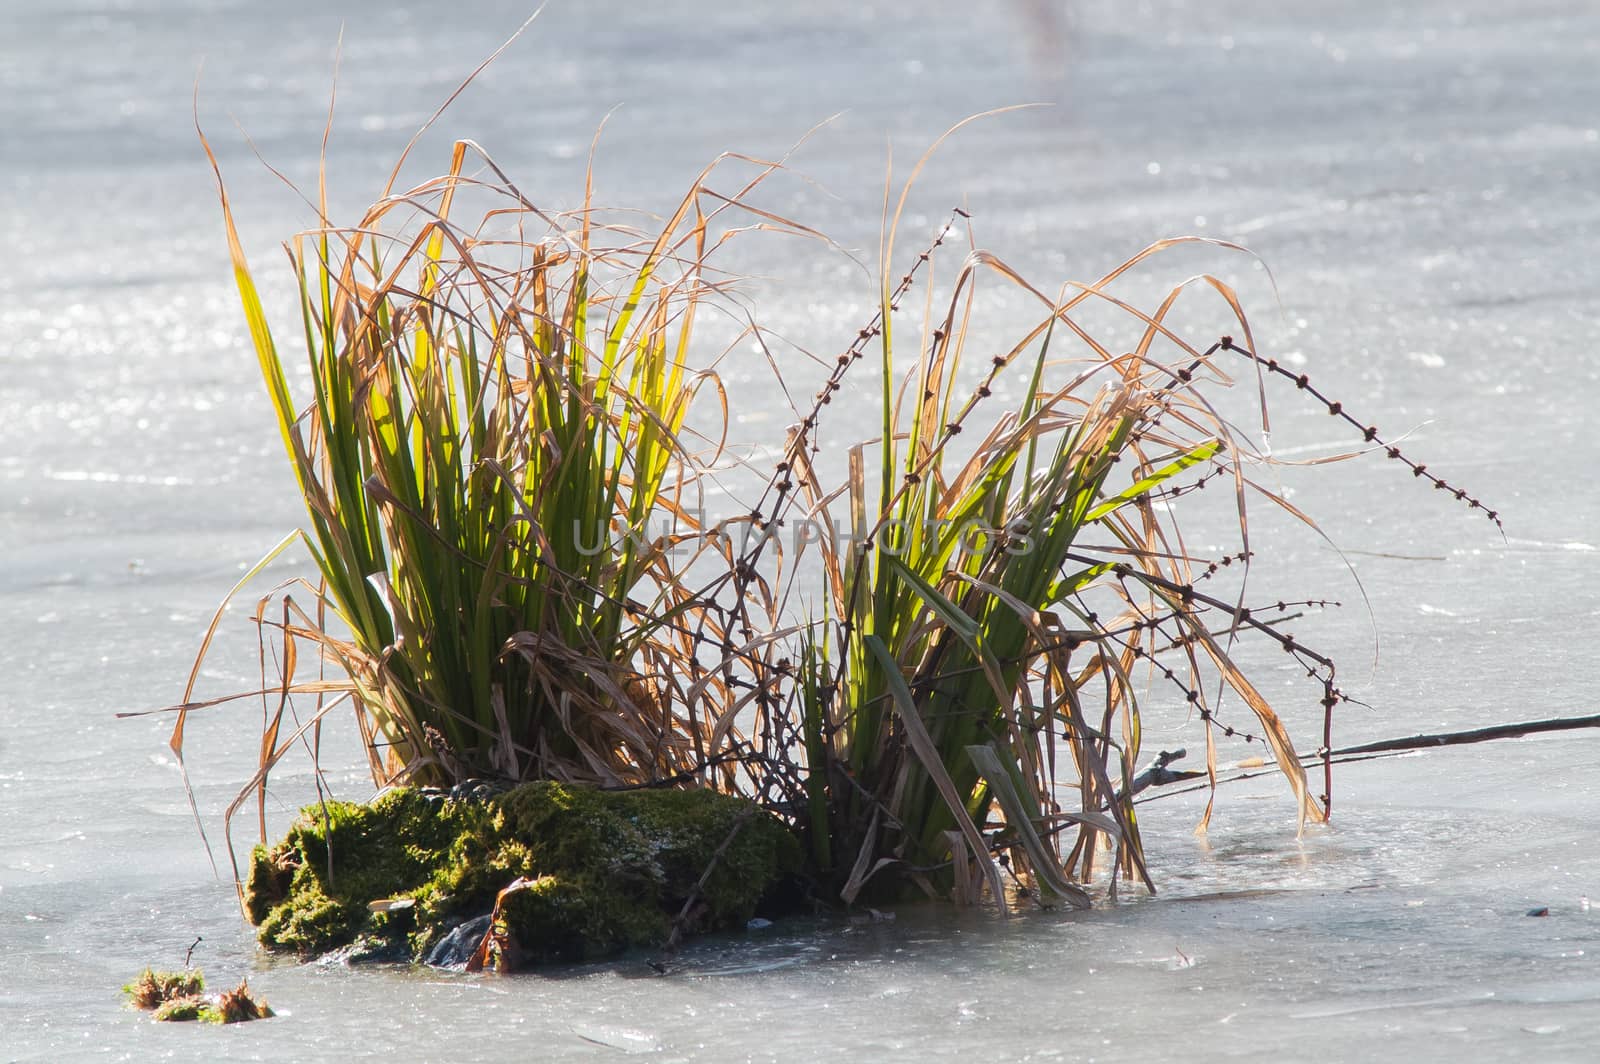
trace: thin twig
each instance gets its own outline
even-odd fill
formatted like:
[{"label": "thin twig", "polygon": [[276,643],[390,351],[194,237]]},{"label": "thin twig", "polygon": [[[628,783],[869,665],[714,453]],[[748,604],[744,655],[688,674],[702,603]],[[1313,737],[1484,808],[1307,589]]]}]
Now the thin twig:
[{"label": "thin twig", "polygon": [[706,885],[720,860],[726,853],[744,826],[760,809],[755,806],[748,806],[736,819],[729,833],[712,855],[704,871],[686,899],[682,908],[675,920],[664,950],[669,954],[676,950],[681,941],[692,908],[701,896]]}]

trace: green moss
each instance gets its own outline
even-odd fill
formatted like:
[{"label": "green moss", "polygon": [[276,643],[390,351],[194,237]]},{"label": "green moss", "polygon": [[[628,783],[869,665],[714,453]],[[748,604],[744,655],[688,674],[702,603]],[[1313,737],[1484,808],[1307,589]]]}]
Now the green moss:
[{"label": "green moss", "polygon": [[272,907],[287,897],[294,870],[292,863],[296,852],[280,847],[270,851],[265,847],[258,845],[252,849],[251,861],[244,888],[244,901],[247,914],[252,923],[258,925],[265,920]]},{"label": "green moss", "polygon": [[155,1010],[153,1018],[157,1021],[166,1022],[180,1022],[207,1019],[213,1010],[211,1003],[203,996],[196,994],[173,998],[164,1002]]},{"label": "green moss", "polygon": [[273,949],[307,954],[323,951],[349,940],[361,926],[364,911],[354,903],[331,898],[323,891],[315,876],[304,876],[305,882],[294,882],[287,900],[271,909],[259,926],[259,940]]},{"label": "green moss", "polygon": [[[799,847],[785,826],[741,799],[704,791],[663,790],[608,792],[544,782],[524,785],[486,803],[431,800],[414,791],[395,791],[369,806],[335,803],[310,808],[275,849],[257,849],[246,888],[246,907],[266,947],[305,954],[324,952],[363,937],[405,941],[419,958],[454,919],[490,909],[499,891],[521,876],[537,882],[507,898],[503,918],[524,959],[536,962],[600,957],[631,946],[661,944],[687,899],[696,894],[691,931],[741,924],[753,914],[764,893],[799,866]],[[413,908],[391,913],[369,912],[369,902],[398,896],[414,899]],[[702,888],[695,890],[708,866],[713,869]]]},{"label": "green moss", "polygon": [[545,875],[533,880],[522,880],[522,887],[505,897],[500,908],[498,928],[508,936],[496,946],[503,945],[510,959],[497,951],[490,959],[493,967],[518,967],[534,964],[581,961],[606,957],[630,945],[663,941],[671,927],[665,913],[587,880],[569,876]]}]

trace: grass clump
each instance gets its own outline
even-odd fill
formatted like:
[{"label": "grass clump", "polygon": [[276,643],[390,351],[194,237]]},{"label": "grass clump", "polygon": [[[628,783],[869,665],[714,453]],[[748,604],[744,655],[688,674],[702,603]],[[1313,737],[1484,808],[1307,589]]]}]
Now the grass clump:
[{"label": "grass clump", "polygon": [[[596,227],[587,202],[573,223],[538,211],[509,181],[486,182],[466,170],[471,161],[494,169],[462,141],[445,176],[384,199],[351,227],[323,226],[287,247],[299,286],[310,395],[298,401],[224,201],[236,279],[284,447],[307,508],[308,526],[267,557],[298,541],[312,554],[318,577],[310,613],[285,594],[278,628],[287,642],[276,689],[284,696],[316,694],[320,713],[346,700],[353,704],[377,782],[450,785],[467,778],[548,779],[613,786],[705,775],[709,724],[673,685],[698,605],[668,565],[650,524],[665,511],[686,522],[697,458],[680,437],[690,407],[708,379],[686,363],[699,303],[715,285],[706,277],[710,221],[731,203],[705,208],[699,184],[653,238]],[[304,731],[286,736],[284,700],[270,716],[262,777]],[[290,644],[309,643],[314,657],[337,665],[344,681],[302,678]],[[487,199],[475,224],[457,222],[461,200]],[[189,694],[172,745],[180,751]]]},{"label": "grass clump", "polygon": [[[1089,880],[1101,839],[1115,846],[1118,868],[1147,882],[1130,786],[1140,752],[1139,666],[1176,686],[1211,731],[1202,678],[1206,664],[1249,705],[1297,798],[1302,820],[1323,818],[1283,722],[1230,660],[1215,627],[1247,630],[1235,612],[1196,588],[1199,566],[1163,504],[1186,474],[1239,476],[1244,441],[1194,390],[1232,341],[1197,351],[1163,323],[1183,289],[1175,289],[1153,316],[1111,299],[1105,289],[1155,248],[1092,284],[1069,286],[1052,301],[991,254],[968,256],[942,314],[930,314],[910,368],[897,367],[893,321],[912,274],[884,298],[875,326],[862,335],[880,348],[883,424],[872,474],[867,446],[853,450],[848,493],[854,536],[828,547],[840,561],[823,622],[806,628],[801,653],[808,684],[801,698],[815,861],[850,900],[877,874],[939,894],[1005,896],[995,850],[1040,901],[1088,905],[1089,895],[1067,873]],[[985,276],[1019,289],[1039,306],[1039,317],[974,373],[965,367],[973,290]],[[1101,346],[1075,319],[1092,299],[1111,301],[1143,330],[1131,353]],[[1334,690],[1332,664],[1291,642],[1285,649],[1304,656],[1329,693]],[[1078,810],[1063,809],[1062,770],[1074,777]],[[1214,278],[1203,278],[1224,295],[1239,327],[1248,330],[1230,289]],[[1056,840],[1070,827],[1078,836],[1065,859]],[[864,344],[840,361],[839,378],[860,357]],[[813,488],[811,505],[825,508],[830,496]],[[1157,659],[1180,658],[1184,676]]]},{"label": "grass clump", "polygon": [[[754,169],[720,192],[708,167],[658,230],[645,235],[584,205],[570,217],[541,211],[474,144],[458,142],[443,176],[383,197],[352,226],[335,226],[320,195],[319,226],[287,247],[298,288],[310,393],[296,399],[223,194],[235,280],[309,526],[264,558],[302,541],[317,573],[261,600],[256,623],[276,634],[258,770],[227,815],[255,795],[264,844],[266,777],[339,704],[353,707],[374,782],[389,792],[370,807],[324,801],[273,848],[257,847],[244,887],[244,907],[269,947],[314,953],[361,936],[405,935],[420,952],[454,915],[495,904],[497,937],[540,959],[590,955],[672,936],[695,911],[708,926],[734,921],[794,862],[793,835],[827,900],[908,894],[1087,906],[1098,873],[1150,882],[1134,802],[1146,713],[1154,706],[1201,729],[1213,784],[1219,739],[1260,744],[1287,781],[1301,827],[1329,815],[1333,713],[1345,700],[1331,661],[1280,628],[1301,602],[1251,608],[1242,577],[1253,559],[1246,503],[1256,499],[1311,524],[1258,474],[1274,460],[1216,399],[1240,367],[1255,371],[1264,436],[1268,384],[1286,378],[1424,481],[1482,510],[1275,360],[1259,356],[1237,294],[1216,276],[1190,278],[1145,310],[1115,293],[1120,280],[1181,240],[1152,246],[1091,283],[1064,283],[1053,296],[974,243],[942,288],[934,279],[957,218],[932,235],[891,284],[909,183],[885,221],[877,312],[842,349],[763,469],[727,460],[758,483],[723,525],[707,528],[693,502],[723,454],[689,412],[701,392],[729,403],[717,377],[693,360],[695,317],[727,287],[708,260],[743,224],[812,234],[750,201],[776,164],[735,158]],[[1244,637],[1275,645],[1303,670],[1320,720],[1320,796],[1284,719],[1235,660]],[[1186,541],[1175,504],[1214,482],[1228,486],[1238,539],[1203,553]],[[832,403],[863,373],[876,374],[877,439],[829,436]],[[405,785],[448,785],[479,777],[525,784],[486,803],[445,800]],[[1197,345],[1173,325],[1195,291],[1208,295],[1220,340]],[[1024,311],[992,326],[981,318],[991,288]],[[180,756],[194,697],[195,663],[171,743]],[[792,554],[772,549],[778,530],[814,529]],[[1092,324],[1110,314],[1115,342]],[[904,301],[924,284],[921,313]]]}]

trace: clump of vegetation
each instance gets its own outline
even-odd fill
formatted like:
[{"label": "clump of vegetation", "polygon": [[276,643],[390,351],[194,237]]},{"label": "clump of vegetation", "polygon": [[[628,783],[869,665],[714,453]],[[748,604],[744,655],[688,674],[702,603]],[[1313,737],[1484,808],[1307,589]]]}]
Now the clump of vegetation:
[{"label": "clump of vegetation", "polygon": [[202,1021],[222,1024],[269,1018],[274,1013],[267,1004],[250,993],[246,980],[233,989],[216,995],[206,995],[202,972],[192,969],[181,972],[157,972],[147,967],[139,977],[123,988],[133,1008],[153,1012],[153,1019],[162,1022]]},{"label": "clump of vegetation", "polygon": [[[496,912],[500,933],[526,964],[603,957],[633,946],[662,946],[681,931],[743,926],[766,896],[800,868],[798,844],[785,826],[749,801],[707,790],[641,790],[608,792],[545,781],[527,784],[485,801],[458,800],[413,789],[394,790],[370,804],[336,802],[310,807],[277,847],[256,847],[245,887],[245,906],[267,948],[303,954],[323,953],[359,939],[405,941],[407,954],[420,961],[452,926],[506,901]],[[520,880],[528,886],[503,899],[505,887]]]},{"label": "clump of vegetation", "polygon": [[[621,785],[702,772],[708,725],[671,685],[675,643],[697,609],[644,533],[663,508],[679,513],[689,457],[678,435],[702,381],[685,362],[703,279],[707,219],[691,196],[652,242],[600,248],[587,205],[575,231],[558,228],[506,182],[474,231],[455,224],[451,211],[480,184],[463,173],[473,148],[460,143],[448,175],[378,204],[352,228],[325,227],[289,249],[299,281],[313,392],[308,406],[297,405],[229,217],[236,276],[284,443],[307,506],[311,529],[300,537],[318,565],[314,617],[285,595],[280,629],[291,643],[308,640],[349,679],[339,686],[301,681],[293,652],[282,660],[281,692],[348,696],[373,752],[372,774],[382,783],[448,784],[479,776]],[[494,225],[552,225],[548,238],[497,240],[489,232]],[[280,739],[283,704],[271,722],[263,770],[293,745]],[[415,232],[386,237],[382,228],[393,215],[429,219]],[[350,634],[332,635],[330,615]]]},{"label": "clump of vegetation", "polygon": [[[1196,721],[1214,785],[1219,738],[1263,744],[1290,787],[1301,825],[1328,816],[1334,709],[1344,701],[1332,662],[1280,628],[1297,602],[1259,608],[1206,582],[1249,567],[1248,499],[1303,516],[1253,474],[1273,461],[1213,400],[1241,367],[1256,375],[1264,429],[1268,381],[1286,377],[1424,480],[1483,510],[1272,359],[1259,356],[1237,294],[1216,276],[1192,277],[1145,310],[1117,295],[1119,281],[1180,240],[1152,246],[1092,283],[1065,283],[1053,297],[973,241],[943,289],[934,280],[959,219],[935,232],[891,283],[909,183],[885,221],[877,313],[846,343],[780,443],[753,496],[716,528],[698,518],[701,482],[730,462],[692,405],[703,393],[724,416],[729,398],[694,347],[695,316],[729,284],[709,261],[719,247],[751,227],[815,236],[753,201],[778,164],[731,156],[708,168],[654,234],[641,234],[591,204],[567,217],[540,210],[476,145],[461,141],[442,177],[384,196],[352,226],[336,226],[321,195],[320,226],[287,247],[298,285],[311,392],[296,400],[223,194],[232,261],[252,340],[310,523],[263,559],[303,542],[317,571],[261,599],[256,623],[276,634],[258,770],[227,816],[255,795],[261,832],[243,900],[269,946],[305,952],[410,926],[414,950],[465,905],[496,906],[495,942],[548,956],[586,955],[663,937],[672,903],[704,905],[711,924],[734,918],[786,862],[784,825],[804,841],[807,869],[831,901],[917,893],[1007,905],[1014,891],[1045,904],[1089,905],[1097,871],[1149,881],[1133,801],[1145,714],[1153,705]],[[268,849],[264,790],[271,770],[342,704],[352,706],[377,786],[448,785],[473,777],[540,782],[485,804],[436,802],[397,789],[369,808],[327,801]],[[1243,636],[1277,645],[1305,670],[1321,720],[1322,794],[1316,796],[1287,724],[1234,659]],[[1228,485],[1238,544],[1202,555],[1184,539],[1173,503],[1217,482]],[[850,376],[866,373],[880,391],[878,438],[837,443],[823,427]],[[1169,324],[1191,290],[1219,297],[1218,341],[1196,345]],[[999,327],[977,324],[981,289],[995,283],[1036,309]],[[689,832],[656,822],[715,792],[745,796]],[[194,701],[195,663],[172,739],[181,761],[186,716],[229,699]],[[765,809],[725,854],[716,846],[751,800]],[[1102,340],[1090,311],[1116,315],[1131,342]],[[814,531],[787,554],[772,545],[797,526]],[[825,480],[828,448],[849,471],[841,484]],[[1225,717],[1224,697],[1244,703],[1252,723]]]},{"label": "clump of vegetation", "polygon": [[262,1000],[253,996],[250,992],[246,981],[242,981],[238,986],[219,995],[217,1001],[200,1018],[206,1021],[227,1024],[268,1018],[274,1015],[273,1010]]},{"label": "clump of vegetation", "polygon": [[204,989],[204,979],[201,970],[191,969],[179,972],[159,971],[147,967],[136,979],[123,987],[132,1007],[142,1010],[154,1010],[170,1000],[201,995]]},{"label": "clump of vegetation", "polygon": [[[1267,635],[1296,657],[1319,684],[1327,713],[1341,700],[1331,662],[1274,629],[1271,618],[1205,593],[1198,585],[1227,566],[1250,564],[1241,508],[1240,551],[1206,559],[1187,549],[1168,502],[1224,475],[1244,493],[1252,448],[1204,396],[1202,386],[1227,382],[1223,360],[1238,348],[1228,336],[1200,351],[1165,324],[1191,281],[1176,288],[1149,314],[1111,295],[1112,283],[1172,242],[1148,249],[1091,284],[1069,284],[1052,300],[989,252],[969,253],[940,312],[925,311],[916,358],[903,372],[896,364],[896,311],[916,279],[916,267],[883,295],[880,313],[837,364],[778,467],[775,484],[790,484],[792,468],[811,466],[819,416],[847,373],[876,345],[881,363],[883,432],[874,445],[855,446],[846,490],[830,492],[804,477],[792,502],[777,494],[769,519],[780,523],[799,506],[822,515],[824,556],[834,560],[824,621],[804,629],[799,705],[809,769],[806,778],[814,862],[848,902],[884,872],[893,893],[910,880],[930,894],[1006,899],[998,853],[1024,893],[1043,903],[1083,906],[1103,841],[1116,851],[1115,871],[1148,880],[1133,802],[1144,698],[1136,673],[1172,686],[1206,730],[1208,767],[1215,771],[1214,702],[1206,696],[1208,675],[1239,696],[1257,719],[1264,740],[1294,792],[1301,822],[1323,819],[1329,797],[1313,798],[1297,751],[1281,719],[1233,661],[1228,647],[1241,632]],[[974,291],[985,278],[1021,290],[1040,312],[974,371],[967,366]],[[1108,304],[1138,325],[1137,342],[1120,354],[1097,340],[1077,319],[1095,303]],[[1221,294],[1231,325],[1250,333],[1232,289],[1209,275],[1196,280]],[[849,523],[827,514],[842,493],[848,499]],[[1071,830],[1076,840],[1065,856],[1057,841]],[[1067,788],[1077,791],[1077,809],[1062,806]]]}]

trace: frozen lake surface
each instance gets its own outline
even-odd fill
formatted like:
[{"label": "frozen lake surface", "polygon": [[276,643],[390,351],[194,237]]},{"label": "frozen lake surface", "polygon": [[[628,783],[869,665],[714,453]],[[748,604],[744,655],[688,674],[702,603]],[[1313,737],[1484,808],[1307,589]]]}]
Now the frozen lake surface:
[{"label": "frozen lake surface", "polygon": [[[271,163],[311,189],[339,25],[346,41],[330,167],[336,215],[347,217],[375,194],[405,139],[527,13],[520,5],[348,5],[10,0],[0,52],[0,839],[0,1060],[537,1059],[779,1060],[994,1059],[1594,1059],[1600,1016],[1600,885],[1600,739],[1582,732],[1366,762],[1339,771],[1334,825],[1295,838],[1292,801],[1272,778],[1225,788],[1208,839],[1192,836],[1203,795],[1143,806],[1159,897],[1009,921],[908,909],[891,925],[784,923],[761,935],[698,943],[659,978],[639,959],[545,976],[490,979],[301,966],[260,958],[195,834],[161,719],[112,717],[176,700],[208,615],[238,572],[301,520],[233,292],[215,194],[190,119],[199,62],[201,116],[222,158],[253,260],[280,312],[293,312],[275,243],[313,219],[253,158],[230,113]],[[1247,257],[1186,248],[1146,271],[1152,285],[1209,269],[1239,284],[1265,352],[1296,362],[1361,417],[1409,436],[1408,450],[1499,509],[1507,536],[1377,458],[1284,477],[1363,580],[1369,613],[1340,557],[1314,536],[1262,524],[1274,552],[1253,578],[1276,598],[1338,598],[1351,606],[1300,622],[1298,635],[1341,660],[1347,689],[1374,708],[1344,710],[1338,743],[1595,712],[1600,679],[1600,360],[1600,8],[1586,2],[1279,5],[1257,0],[975,4],[636,5],[558,0],[418,148],[414,177],[444,169],[452,137],[475,138],[541,203],[575,206],[592,132],[614,107],[596,165],[600,200],[664,211],[717,152],[777,155],[836,112],[796,155],[776,203],[871,262],[888,145],[901,169],[944,129],[975,111],[1043,99],[1054,106],[990,117],[956,136],[933,164],[911,212],[925,232],[964,199],[980,240],[1046,286],[1093,278],[1156,238],[1192,232],[1244,243],[1272,268],[1279,296]],[[862,323],[874,288],[843,254],[759,242],[744,267],[776,279],[761,302],[766,325],[828,356]],[[152,1024],[122,1008],[116,988],[148,963],[176,967],[198,934],[197,962],[217,984],[246,975],[284,1018],[223,1030]],[[193,721],[190,755],[203,814],[214,825],[253,761],[256,719],[249,708]],[[1352,444],[1291,393],[1278,395],[1273,444],[1323,454]],[[786,418],[755,358],[724,367],[750,439]],[[213,694],[249,681],[255,642],[242,618],[205,682]],[[1321,707],[1286,695],[1282,709],[1305,749],[1316,747]],[[307,795],[305,774],[282,774],[275,826]],[[352,750],[332,775],[346,797],[366,796]],[[1173,714],[1146,747],[1201,742]],[[1186,319],[1202,340],[1227,327],[1221,311]]]}]

